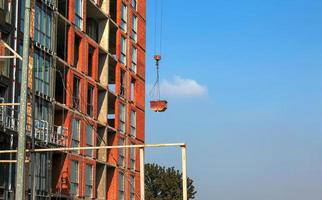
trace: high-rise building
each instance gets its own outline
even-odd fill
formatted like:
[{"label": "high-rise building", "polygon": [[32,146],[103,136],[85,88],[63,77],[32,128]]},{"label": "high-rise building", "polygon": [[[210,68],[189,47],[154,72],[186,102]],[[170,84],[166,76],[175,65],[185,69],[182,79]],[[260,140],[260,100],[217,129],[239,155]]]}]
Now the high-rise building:
[{"label": "high-rise building", "polygon": [[[30,52],[29,61],[26,148],[78,147],[135,144],[144,144],[145,126],[145,66],[146,26],[146,0],[31,0],[31,27],[24,27],[25,0],[0,0],[0,29],[1,35],[0,56],[14,55],[6,45],[22,56],[23,35],[24,31],[30,31]],[[139,153],[137,149],[61,151],[27,154],[25,183],[26,199],[35,199],[39,200],[56,199],[139,200],[140,188]],[[17,149],[17,136],[20,94],[21,71],[22,63],[19,58],[13,56],[0,60],[0,110],[0,149]],[[0,164],[0,199],[13,199],[15,194],[16,164],[9,162]],[[0,160],[16,160],[16,154],[0,154]]]}]

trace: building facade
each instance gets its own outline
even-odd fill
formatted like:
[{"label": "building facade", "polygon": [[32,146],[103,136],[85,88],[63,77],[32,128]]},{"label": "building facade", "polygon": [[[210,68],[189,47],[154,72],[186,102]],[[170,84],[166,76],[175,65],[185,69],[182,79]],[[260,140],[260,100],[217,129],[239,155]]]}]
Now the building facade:
[{"label": "building facade", "polygon": [[[0,20],[1,40],[22,56],[22,42],[24,30],[30,32],[30,48],[28,81],[27,142],[27,148],[75,147],[138,144],[144,143],[145,131],[145,63],[146,5],[145,0],[31,0],[31,28],[24,27],[24,0],[0,0]],[[140,190],[139,151],[134,149],[106,150],[86,150],[27,154],[25,185],[27,199],[91,199],[132,200],[140,198]],[[8,59],[0,59],[0,103],[19,103],[20,95],[21,70],[22,64],[18,57]],[[0,105],[0,149],[15,149],[17,145],[17,137],[19,105]],[[15,163],[0,163],[0,199],[13,199],[15,188]],[[15,154],[0,154],[0,160],[15,160]],[[1,43],[0,55],[11,55],[10,51]]]}]

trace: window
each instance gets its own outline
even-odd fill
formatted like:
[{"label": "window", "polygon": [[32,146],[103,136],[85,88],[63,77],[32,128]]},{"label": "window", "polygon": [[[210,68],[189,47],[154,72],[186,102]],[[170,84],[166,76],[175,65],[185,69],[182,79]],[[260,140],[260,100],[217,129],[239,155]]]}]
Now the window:
[{"label": "window", "polygon": [[[93,147],[93,127],[90,125],[86,125],[86,146],[89,147]],[[90,157],[93,157],[93,150],[86,150],[86,155]]]},{"label": "window", "polygon": [[73,83],[73,106],[75,109],[79,109],[80,101],[79,95],[80,87],[80,79],[78,77],[74,76]]},{"label": "window", "polygon": [[91,18],[87,18],[86,25],[86,31],[91,38],[97,42],[99,42],[98,39],[98,34],[99,26],[97,21]]},{"label": "window", "polygon": [[49,120],[49,116],[53,115],[52,114],[52,111],[49,106],[49,103],[46,101],[40,101],[40,99],[36,99],[35,106],[35,119],[38,120],[43,120],[48,122]]},{"label": "window", "polygon": [[136,137],[136,112],[135,111],[131,111],[131,135],[132,137]]},{"label": "window", "polygon": [[[135,157],[136,149],[135,148],[131,148],[130,151],[130,168],[131,170],[135,170]],[[132,145],[134,145],[133,143]]]},{"label": "window", "polygon": [[83,29],[82,25],[83,27],[83,0],[75,0],[75,25],[82,30]]},{"label": "window", "polygon": [[130,94],[131,92],[130,97],[130,99],[133,103],[135,99],[135,81],[136,80],[132,79],[131,84],[131,89]]},{"label": "window", "polygon": [[[121,167],[125,167],[124,166],[125,155],[124,148],[120,148],[118,149],[119,155],[118,165]],[[118,143],[119,147],[120,146],[124,145],[124,140],[123,138],[119,138]]]},{"label": "window", "polygon": [[35,41],[39,42],[42,45],[50,49],[52,48],[51,41],[52,32],[53,16],[52,12],[48,9],[44,10],[38,1],[36,1],[35,10],[35,14],[34,37]]},{"label": "window", "polygon": [[120,109],[119,112],[120,110],[119,115],[119,131],[123,133],[125,133],[125,106],[122,104],[120,104],[119,109]]},{"label": "window", "polygon": [[137,41],[137,18],[134,14],[132,17],[132,29],[131,38],[135,41]]},{"label": "window", "polygon": [[45,95],[50,96],[50,75],[52,62],[52,58],[44,53],[40,52],[39,50],[35,50],[34,53],[33,63],[35,79],[35,90]]},{"label": "window", "polygon": [[36,164],[34,165],[35,181],[35,185],[37,192],[47,192],[47,188],[49,176],[48,171],[48,154],[46,153],[36,153],[35,156],[35,162]]},{"label": "window", "polygon": [[79,176],[78,170],[79,171],[78,161],[71,161],[71,165],[70,174],[71,174],[70,181],[70,194],[74,196],[77,196],[78,194]]},{"label": "window", "polygon": [[120,85],[120,95],[121,97],[125,97],[125,89],[126,91],[125,87],[126,83],[125,75],[125,71],[121,70]]},{"label": "window", "polygon": [[[80,143],[80,120],[76,119],[73,119],[72,124],[72,147],[79,147]],[[78,152],[77,150],[76,152]]]},{"label": "window", "polygon": [[127,52],[126,48],[127,50],[126,45],[126,40],[122,35],[121,40],[121,49],[120,62],[125,65],[126,65],[126,50]]},{"label": "window", "polygon": [[74,56],[74,67],[78,67],[79,61],[79,57],[80,57],[79,53],[80,49],[81,38],[79,36],[75,35],[75,41]]},{"label": "window", "polygon": [[122,4],[121,13],[122,11],[121,16],[121,27],[123,31],[126,31],[127,29],[127,9],[126,5]]},{"label": "window", "polygon": [[133,45],[132,48],[132,59],[131,70],[136,73],[137,65],[137,54],[138,56],[137,50]]},{"label": "window", "polygon": [[135,178],[136,177],[132,176],[130,178],[130,200],[135,200]]},{"label": "window", "polygon": [[93,95],[94,87],[92,85],[88,85],[87,101],[87,114],[92,117],[93,117]]},{"label": "window", "polygon": [[136,73],[137,71],[137,50],[133,45],[132,48],[132,54],[131,58],[132,56],[131,70]]},{"label": "window", "polygon": [[118,179],[118,189],[119,193],[118,196],[118,200],[124,200],[124,174],[123,172],[119,172]]},{"label": "window", "polygon": [[85,196],[88,197],[92,197],[93,183],[93,169],[92,165],[90,165],[86,164],[86,174],[85,189]]},{"label": "window", "polygon": [[137,9],[137,0],[132,0],[132,6],[136,11]]},{"label": "window", "polygon": [[88,53],[88,76],[92,77],[93,65],[93,61],[94,51],[95,49],[93,47],[89,46]]}]

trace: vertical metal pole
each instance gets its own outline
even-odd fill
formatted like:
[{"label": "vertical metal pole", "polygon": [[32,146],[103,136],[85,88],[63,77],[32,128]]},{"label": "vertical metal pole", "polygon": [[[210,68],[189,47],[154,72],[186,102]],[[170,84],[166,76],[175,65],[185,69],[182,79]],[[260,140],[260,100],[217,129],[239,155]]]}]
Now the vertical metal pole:
[{"label": "vertical metal pole", "polygon": [[184,144],[182,147],[181,145],[182,155],[182,178],[183,194],[183,200],[188,200],[187,185],[187,166],[186,147]]},{"label": "vertical metal pole", "polygon": [[144,148],[140,148],[140,195],[141,199],[139,200],[145,200],[145,180],[144,165]]},{"label": "vertical metal pole", "polygon": [[[19,53],[18,50],[18,43],[17,39],[18,35],[18,25],[19,5],[19,1],[15,1],[15,22],[14,41],[14,51]],[[15,94],[16,88],[16,74],[17,62],[17,58],[15,58],[13,64],[13,76],[12,95],[12,103],[15,103],[15,98],[16,92]],[[11,162],[9,165],[9,184],[8,189],[10,193],[11,196],[12,194],[12,181],[13,173],[12,175],[13,169],[13,165]],[[12,109],[11,112],[10,126],[12,126],[14,118],[14,112],[15,106],[12,106],[11,109]],[[13,142],[14,138],[12,133],[10,136],[10,149],[13,149]],[[10,160],[14,159],[13,158],[13,154],[10,154],[9,157]]]},{"label": "vertical metal pole", "polygon": [[29,36],[30,18],[30,0],[26,0],[25,3],[24,31],[23,44],[23,52],[22,73],[21,86],[20,91],[21,95],[20,104],[19,123],[18,136],[18,143],[17,162],[16,185],[16,200],[24,200],[25,198],[24,180],[25,172],[25,146],[26,128],[27,104],[28,76],[29,54],[29,46],[30,40]]}]

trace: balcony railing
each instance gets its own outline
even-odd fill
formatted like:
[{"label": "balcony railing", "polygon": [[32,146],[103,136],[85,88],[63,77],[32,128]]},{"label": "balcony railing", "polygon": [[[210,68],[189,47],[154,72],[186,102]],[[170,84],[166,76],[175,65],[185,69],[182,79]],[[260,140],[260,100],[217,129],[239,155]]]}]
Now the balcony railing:
[{"label": "balcony railing", "polygon": [[[64,147],[67,146],[68,142],[67,134],[67,130],[65,127],[53,125],[44,120],[34,120],[35,135],[35,139],[45,144],[60,146]],[[12,106],[0,106],[0,125],[2,128],[17,132],[19,127],[18,112],[18,110],[13,108]],[[32,119],[30,115],[27,116],[27,122],[26,133],[30,138],[32,135],[32,129],[31,122],[32,124]]]},{"label": "balcony railing", "polygon": [[39,140],[47,144],[62,146],[67,146],[67,129],[61,126],[50,125],[47,121],[41,120],[35,120],[35,139]]}]

